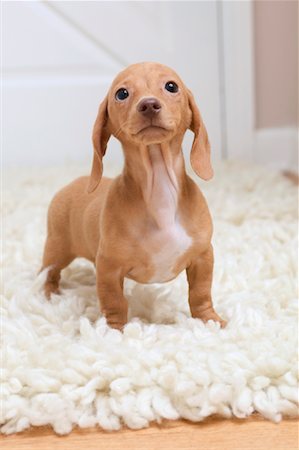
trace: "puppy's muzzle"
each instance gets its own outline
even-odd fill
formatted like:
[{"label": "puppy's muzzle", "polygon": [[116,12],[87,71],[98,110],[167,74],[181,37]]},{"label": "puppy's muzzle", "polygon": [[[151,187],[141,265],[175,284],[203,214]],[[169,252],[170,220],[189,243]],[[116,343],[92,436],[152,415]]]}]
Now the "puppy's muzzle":
[{"label": "puppy's muzzle", "polygon": [[143,99],[138,103],[137,107],[137,111],[144,116],[148,118],[152,118],[158,115],[162,108],[162,106],[158,99],[154,98],[147,98]]}]

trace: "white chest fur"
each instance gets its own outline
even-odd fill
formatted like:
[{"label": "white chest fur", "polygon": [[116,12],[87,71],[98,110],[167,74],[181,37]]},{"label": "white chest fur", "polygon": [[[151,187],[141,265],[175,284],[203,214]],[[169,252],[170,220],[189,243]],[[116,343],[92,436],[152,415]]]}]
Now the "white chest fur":
[{"label": "white chest fur", "polygon": [[175,267],[179,259],[188,249],[191,245],[192,241],[178,221],[169,226],[159,230],[154,231],[148,238],[146,243],[147,251],[151,250],[151,265],[154,272],[152,276],[148,282],[152,283],[157,282],[163,282],[168,281],[176,276]]},{"label": "white chest fur", "polygon": [[180,223],[178,216],[178,203],[179,185],[175,168],[175,161],[169,159],[169,153],[165,154],[159,145],[151,145],[149,148],[149,155],[151,163],[151,169],[148,175],[150,183],[149,188],[146,193],[146,200],[149,213],[156,223],[150,232],[144,239],[143,246],[149,255],[151,260],[150,264],[154,272],[151,278],[148,282],[164,282],[174,278],[177,274],[174,269],[179,258],[185,253],[192,243],[192,239],[186,232]]}]

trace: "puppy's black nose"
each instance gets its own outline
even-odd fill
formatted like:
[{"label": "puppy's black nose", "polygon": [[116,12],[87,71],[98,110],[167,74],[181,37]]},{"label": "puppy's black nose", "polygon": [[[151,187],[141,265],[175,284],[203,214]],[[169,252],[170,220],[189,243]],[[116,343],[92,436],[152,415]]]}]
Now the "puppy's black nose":
[{"label": "puppy's black nose", "polygon": [[148,117],[152,117],[158,114],[160,111],[162,107],[159,101],[155,98],[145,98],[138,103],[137,107],[137,111],[144,115]]}]

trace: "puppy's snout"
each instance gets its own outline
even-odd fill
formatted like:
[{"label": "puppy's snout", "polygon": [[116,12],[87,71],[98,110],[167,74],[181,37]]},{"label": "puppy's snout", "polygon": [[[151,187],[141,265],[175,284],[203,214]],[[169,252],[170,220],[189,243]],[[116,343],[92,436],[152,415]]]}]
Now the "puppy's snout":
[{"label": "puppy's snout", "polygon": [[160,111],[162,107],[160,102],[155,98],[145,98],[138,103],[137,107],[137,111],[147,117],[152,117],[158,114]]}]

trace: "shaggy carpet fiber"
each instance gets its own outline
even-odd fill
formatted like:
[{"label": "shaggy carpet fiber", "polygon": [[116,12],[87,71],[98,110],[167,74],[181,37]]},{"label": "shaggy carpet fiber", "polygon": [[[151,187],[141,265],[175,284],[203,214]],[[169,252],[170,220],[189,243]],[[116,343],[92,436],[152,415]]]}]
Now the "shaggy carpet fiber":
[{"label": "shaggy carpet fiber", "polygon": [[[117,430],[124,425],[136,429],[148,426],[151,421],[182,418],[199,422],[211,415],[245,418],[256,412],[277,423],[284,417],[298,415],[297,319],[297,188],[281,175],[260,167],[233,163],[221,163],[216,168],[214,181],[199,184],[208,201],[214,222],[215,271],[213,285],[214,308],[229,323],[223,331],[214,321],[204,325],[200,320],[192,319],[188,310],[186,278],[184,272],[174,281],[166,284],[142,285],[127,280],[125,288],[130,304],[130,320],[123,333],[108,328],[100,314],[95,285],[95,272],[92,264],[82,259],[75,260],[62,274],[62,296],[54,296],[49,303],[40,291],[45,274],[36,275],[40,267],[46,228],[46,214],[49,201],[57,189],[81,174],[88,173],[88,168],[76,167],[18,170],[8,172],[5,179],[4,262],[4,294],[2,300],[2,312],[1,431],[7,434],[21,431],[29,427],[50,424],[58,434],[68,434],[74,426],[85,427],[99,426],[107,430]],[[116,170],[110,167],[105,173],[113,176]]]}]

